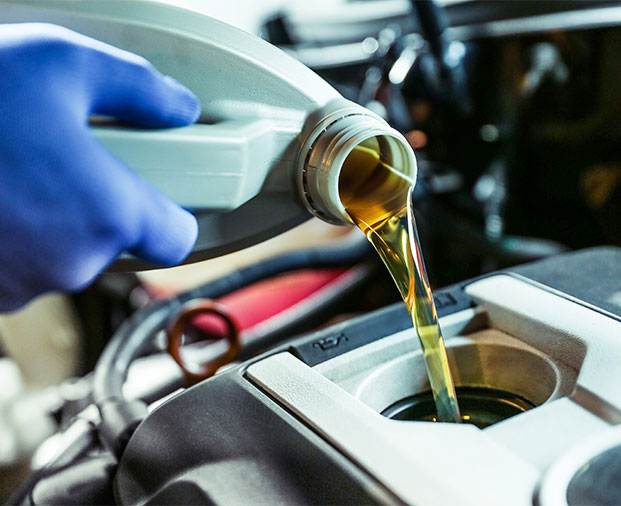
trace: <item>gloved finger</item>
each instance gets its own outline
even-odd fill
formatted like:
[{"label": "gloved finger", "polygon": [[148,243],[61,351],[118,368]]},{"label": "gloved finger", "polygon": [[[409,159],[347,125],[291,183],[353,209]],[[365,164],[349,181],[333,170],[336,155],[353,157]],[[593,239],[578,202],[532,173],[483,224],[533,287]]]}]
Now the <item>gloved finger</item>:
[{"label": "gloved finger", "polygon": [[197,238],[198,228],[196,218],[149,184],[110,153],[94,137],[89,137],[87,142],[93,144],[90,152],[96,162],[92,172],[105,179],[103,183],[99,183],[107,188],[106,192],[111,203],[109,207],[111,215],[107,219],[113,222],[122,224],[124,239],[123,249],[149,262],[164,266],[177,265],[189,254]]},{"label": "gloved finger", "polygon": [[143,58],[133,54],[99,42],[96,52],[95,64],[98,68],[88,74],[94,79],[91,85],[92,100],[90,113],[109,115],[130,123],[148,127],[175,127],[194,123],[200,115],[200,105],[198,99],[191,91],[171,77],[162,75],[156,68]]},{"label": "gloved finger", "polygon": [[177,265],[183,261],[191,251],[196,241],[198,233],[198,225],[196,219],[193,215],[176,204],[146,183],[142,183],[145,197],[150,199],[150,204],[143,209],[139,238],[135,244],[129,248],[129,252],[140,258],[152,263],[163,266],[172,266]]}]

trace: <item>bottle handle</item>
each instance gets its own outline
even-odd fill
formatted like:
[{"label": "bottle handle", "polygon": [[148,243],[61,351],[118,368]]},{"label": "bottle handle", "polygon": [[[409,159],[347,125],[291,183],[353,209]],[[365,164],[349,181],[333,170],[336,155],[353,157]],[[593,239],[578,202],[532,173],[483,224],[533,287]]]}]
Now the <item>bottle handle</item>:
[{"label": "bottle handle", "polygon": [[246,121],[239,120],[210,124],[197,124],[179,128],[151,130],[114,126],[92,126],[91,130],[97,139],[111,152],[146,180],[181,206],[194,210],[225,211],[237,208],[258,194],[276,157],[274,152],[276,148],[274,127],[270,121],[253,119]]}]

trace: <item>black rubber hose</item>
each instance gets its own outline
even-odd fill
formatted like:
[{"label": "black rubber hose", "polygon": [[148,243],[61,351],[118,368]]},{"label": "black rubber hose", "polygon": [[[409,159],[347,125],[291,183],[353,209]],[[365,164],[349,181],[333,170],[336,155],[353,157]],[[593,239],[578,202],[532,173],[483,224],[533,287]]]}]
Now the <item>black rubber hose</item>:
[{"label": "black rubber hose", "polygon": [[14,494],[9,498],[5,505],[18,506],[24,506],[33,504],[31,497],[32,492],[39,481],[49,476],[62,469],[68,468],[75,462],[98,446],[95,427],[89,422],[79,417],[63,432],[64,436],[55,456],[43,467],[33,472]]},{"label": "black rubber hose", "polygon": [[463,56],[455,56],[451,50],[453,41],[448,31],[449,23],[444,8],[439,5],[436,0],[411,0],[413,11],[417,17],[422,35],[427,41],[434,59],[438,66],[441,78],[440,82],[441,92],[445,99],[454,104],[462,115],[471,111],[471,101],[468,95],[466,71],[463,62]]},{"label": "black rubber hose", "polygon": [[447,45],[449,41],[446,38],[445,33],[449,25],[443,10],[434,0],[412,0],[412,6],[418,19],[422,35],[428,42],[435,57],[443,64],[445,56],[448,49]]},{"label": "black rubber hose", "polygon": [[122,388],[132,361],[141,354],[149,344],[153,336],[164,327],[169,317],[188,301],[199,298],[217,298],[236,290],[267,278],[283,273],[304,268],[326,268],[350,265],[357,263],[370,251],[369,242],[361,238],[344,246],[318,248],[289,253],[265,260],[234,272],[224,277],[205,284],[197,288],[180,294],[170,299],[153,303],[137,311],[117,331],[105,349],[97,363],[94,372],[93,397],[100,410],[105,403],[123,401],[124,397]]}]

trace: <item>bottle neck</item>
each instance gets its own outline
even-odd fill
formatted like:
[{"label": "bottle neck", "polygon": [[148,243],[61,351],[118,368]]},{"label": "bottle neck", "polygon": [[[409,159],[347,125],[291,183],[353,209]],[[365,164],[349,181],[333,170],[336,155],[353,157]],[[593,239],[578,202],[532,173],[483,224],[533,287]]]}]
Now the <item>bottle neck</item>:
[{"label": "bottle neck", "polygon": [[[387,164],[403,175],[414,186],[417,173],[416,160],[412,149],[402,135],[387,124],[384,120],[363,108],[354,106],[324,119],[309,137],[304,147],[299,179],[299,186],[303,200],[311,213],[327,222],[340,225],[351,224],[352,220],[346,210],[342,200],[342,192],[347,190],[347,185],[356,185],[356,164],[360,164],[360,178],[364,177],[370,157],[368,153],[372,152],[378,163]],[[388,179],[380,185],[396,184],[394,179]],[[376,190],[385,194],[392,189],[383,187]],[[347,164],[347,177],[343,177],[343,168]],[[360,153],[367,153],[366,157],[361,161]]]}]

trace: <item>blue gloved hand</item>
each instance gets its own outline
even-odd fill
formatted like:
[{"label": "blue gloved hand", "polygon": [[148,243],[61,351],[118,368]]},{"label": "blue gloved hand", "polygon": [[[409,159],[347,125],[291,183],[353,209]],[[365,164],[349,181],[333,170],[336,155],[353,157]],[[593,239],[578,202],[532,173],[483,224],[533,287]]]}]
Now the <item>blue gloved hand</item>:
[{"label": "blue gloved hand", "polygon": [[44,24],[0,25],[0,262],[0,312],[18,308],[39,294],[54,290],[73,291],[83,288],[124,250],[156,264],[173,265],[183,260],[196,241],[197,227],[195,218],[145,182],[100,145],[90,132],[87,119],[93,114],[109,115],[143,127],[174,127],[192,123],[198,118],[200,107],[195,96],[178,82],[162,75],[143,58],[56,26]]}]

